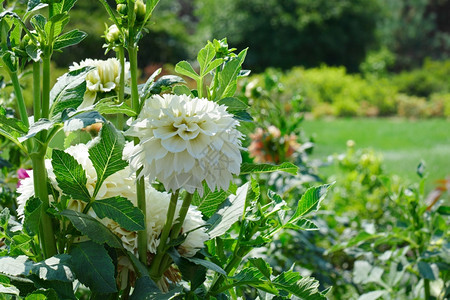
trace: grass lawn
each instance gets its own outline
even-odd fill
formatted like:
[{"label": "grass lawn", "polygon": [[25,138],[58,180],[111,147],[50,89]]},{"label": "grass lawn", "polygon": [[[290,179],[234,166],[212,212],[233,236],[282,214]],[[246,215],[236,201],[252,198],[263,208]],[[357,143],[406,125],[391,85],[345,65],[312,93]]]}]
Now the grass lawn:
[{"label": "grass lawn", "polygon": [[382,153],[384,160],[384,169],[391,174],[397,174],[406,179],[417,181],[416,168],[421,160],[425,161],[429,179],[427,185],[429,189],[435,180],[450,176],[450,121],[439,119],[413,121],[398,119],[337,119],[333,120],[304,120],[303,127],[306,136],[313,136],[316,144],[312,158],[322,158],[337,153],[343,153],[346,148],[346,141],[351,139],[355,141],[357,148],[370,148]]}]

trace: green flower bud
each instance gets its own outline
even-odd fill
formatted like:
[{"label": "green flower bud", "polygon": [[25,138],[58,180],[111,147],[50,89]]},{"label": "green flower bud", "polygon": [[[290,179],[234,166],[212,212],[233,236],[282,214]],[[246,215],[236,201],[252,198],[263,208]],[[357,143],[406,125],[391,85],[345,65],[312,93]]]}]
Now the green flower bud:
[{"label": "green flower bud", "polygon": [[116,9],[119,14],[123,15],[127,15],[128,11],[127,5],[125,4],[118,4]]},{"label": "green flower bud", "polygon": [[105,34],[105,38],[108,43],[114,43],[119,41],[120,36],[120,32],[118,28],[115,24],[113,24],[106,30]]},{"label": "green flower bud", "polygon": [[136,20],[137,22],[141,22],[144,21],[146,14],[146,6],[142,0],[136,0],[135,4],[135,8]]}]

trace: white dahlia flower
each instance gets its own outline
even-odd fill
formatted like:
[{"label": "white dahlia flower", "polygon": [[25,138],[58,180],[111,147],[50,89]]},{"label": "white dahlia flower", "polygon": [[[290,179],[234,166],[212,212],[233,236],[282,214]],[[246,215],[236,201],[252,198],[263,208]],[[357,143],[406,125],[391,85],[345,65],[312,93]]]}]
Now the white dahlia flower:
[{"label": "white dahlia flower", "polygon": [[[86,90],[83,102],[79,108],[84,108],[93,105],[97,95],[97,92],[109,92],[114,90],[118,90],[120,82],[120,72],[121,68],[119,60],[115,58],[110,58],[106,60],[99,60],[87,59],[79,63],[75,63],[68,69],[71,71],[85,67],[96,67],[86,75]],[[130,76],[129,69],[129,63],[125,63],[125,81],[129,80]]]},{"label": "white dahlia flower", "polygon": [[161,96],[157,95],[146,101],[138,118],[133,122],[127,133],[140,139],[140,144],[136,146],[130,156],[130,166],[134,171],[143,166],[142,174],[163,183],[167,191],[185,188],[190,194],[197,190],[201,195],[203,192],[203,181],[205,180],[209,188],[213,190],[220,188],[227,190],[233,174],[239,174],[242,160],[240,152],[242,135],[236,128],[240,123],[226,110],[226,106],[200,98],[194,98],[184,95],[165,94]]},{"label": "white dahlia flower", "polygon": [[[157,191],[152,187],[146,188],[146,206],[147,216],[146,223],[148,242],[148,249],[151,253],[155,254],[160,241],[159,238],[167,218],[167,212],[169,207],[171,195],[167,193]],[[204,228],[205,222],[202,218],[202,214],[196,207],[191,205],[186,215],[186,218],[182,227],[181,232],[189,232],[184,242],[180,245],[178,250],[182,256],[191,257],[195,255],[199,249],[204,248],[204,242],[208,240],[209,236]],[[178,201],[174,217],[174,222],[178,217],[182,202]]]}]

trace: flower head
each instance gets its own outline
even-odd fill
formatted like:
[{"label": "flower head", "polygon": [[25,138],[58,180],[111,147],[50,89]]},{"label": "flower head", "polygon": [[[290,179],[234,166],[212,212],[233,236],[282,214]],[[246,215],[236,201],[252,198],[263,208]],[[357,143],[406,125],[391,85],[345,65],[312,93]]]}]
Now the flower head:
[{"label": "flower head", "polygon": [[[91,70],[86,76],[86,90],[83,103],[79,107],[84,108],[93,104],[96,98],[98,92],[110,92],[119,88],[120,78],[120,72],[121,68],[119,60],[115,58],[111,58],[106,60],[99,60],[87,59],[79,63],[76,63],[68,69],[71,71],[84,67],[94,67],[95,69]],[[125,81],[130,77],[129,70],[129,63],[125,63]]]},{"label": "flower head", "polygon": [[242,160],[240,153],[242,135],[236,128],[239,124],[227,110],[225,106],[200,98],[194,98],[184,95],[165,94],[161,96],[157,95],[147,100],[139,116],[131,125],[127,135],[140,137],[140,144],[135,147],[131,154],[130,165],[133,170],[143,166],[142,174],[157,179],[162,182],[168,191],[184,188],[190,193],[197,191],[202,194],[204,180],[212,191],[217,188],[228,189],[233,174],[239,174]]}]

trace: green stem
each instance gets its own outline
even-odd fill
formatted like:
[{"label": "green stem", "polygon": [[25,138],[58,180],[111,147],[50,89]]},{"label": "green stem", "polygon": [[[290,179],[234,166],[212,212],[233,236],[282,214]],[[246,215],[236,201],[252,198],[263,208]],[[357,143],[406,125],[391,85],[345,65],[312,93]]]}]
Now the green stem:
[{"label": "green stem", "polygon": [[40,78],[40,62],[33,62],[33,101],[34,121],[36,122],[40,119],[41,113],[41,99]]},{"label": "green stem", "polygon": [[44,258],[49,258],[57,253],[56,244],[53,228],[50,216],[46,213],[49,207],[49,201],[47,185],[47,178],[48,178],[45,166],[45,147],[41,147],[40,152],[31,154],[33,169],[33,178],[34,182],[35,194],[42,202],[41,207],[40,232],[39,237],[41,242],[41,246],[43,250]]},{"label": "green stem", "polygon": [[138,90],[138,84],[137,69],[138,71],[137,62],[137,47],[129,46],[128,49],[130,65],[131,85],[131,89],[132,107],[134,111],[138,114],[139,114],[140,110],[139,95]]},{"label": "green stem", "polygon": [[49,116],[50,94],[50,88],[51,90],[50,81],[50,63],[51,55],[47,55],[43,57],[43,76],[42,83],[43,81],[42,90],[42,110],[41,117],[44,118],[48,118]]},{"label": "green stem", "polygon": [[199,98],[203,98],[203,77],[200,77],[197,82],[197,88],[198,96]]},{"label": "green stem", "polygon": [[157,252],[151,264],[150,269],[150,276],[157,282],[160,278],[160,277],[164,270],[160,270],[161,263],[165,255],[166,247],[166,243],[170,233],[172,226],[176,209],[177,202],[178,200],[179,190],[176,190],[171,196],[169,207],[167,213],[166,222],[161,233],[160,240],[159,244],[157,248]]},{"label": "green stem", "polygon": [[428,279],[424,279],[424,283],[425,299],[427,300],[431,299],[430,286],[430,280]]},{"label": "green stem", "polygon": [[16,97],[19,110],[20,117],[23,123],[28,127],[29,127],[28,116],[25,103],[22,92],[17,74],[17,72],[9,72],[10,77],[13,85]]},{"label": "green stem", "polygon": [[173,240],[176,239],[180,233],[189,208],[192,200],[193,194],[187,193],[182,203],[182,205],[179,212],[178,217],[175,224],[172,229],[170,237],[172,241]]},{"label": "green stem", "polygon": [[[120,79],[118,97],[118,101],[120,104],[124,102],[124,98],[125,82],[125,57],[124,50],[123,46],[118,46],[117,53],[121,68],[120,71]],[[124,123],[124,118],[123,114],[118,114],[117,119],[117,124],[119,129],[123,131]]]},{"label": "green stem", "polygon": [[[137,194],[138,208],[143,212],[144,216],[144,224],[146,224],[146,204],[145,185],[145,181],[143,176],[138,179],[136,184]],[[138,252],[140,261],[145,265],[147,264],[147,231],[145,227],[144,230],[138,231]],[[142,172],[142,166],[137,172],[137,177]]]}]

